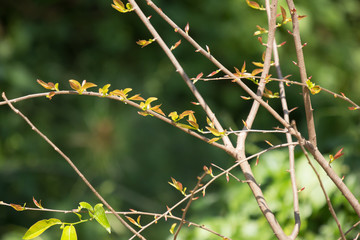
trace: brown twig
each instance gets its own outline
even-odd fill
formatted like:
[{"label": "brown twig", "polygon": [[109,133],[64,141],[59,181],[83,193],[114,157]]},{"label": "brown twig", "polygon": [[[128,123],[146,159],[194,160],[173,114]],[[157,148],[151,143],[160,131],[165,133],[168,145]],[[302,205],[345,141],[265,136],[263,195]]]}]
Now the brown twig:
[{"label": "brown twig", "polygon": [[[307,76],[302,47],[303,48],[301,41],[299,25],[298,16],[293,0],[286,0],[288,5],[289,10],[291,15],[293,26],[293,34],[297,58],[297,65],[299,68],[300,78],[302,83],[305,84],[308,79]],[[309,89],[304,86],[302,88],[303,98],[306,116],[309,141],[316,147],[317,145],[316,132],[313,113],[313,109],[311,104],[310,93]]]},{"label": "brown twig", "polygon": [[40,136],[57,152],[62,156],[78,175],[82,180],[90,189],[99,200],[114,214],[121,223],[138,237],[141,239],[145,240],[145,238],[141,235],[136,232],[127,222],[122,219],[120,215],[116,213],[114,209],[107,202],[96,190],[87,179],[76,166],[67,155],[64,154],[50,139],[39,130],[38,130],[32,122],[23,114],[17,109],[13,106],[11,102],[9,102],[4,92],[3,91],[2,96],[2,97],[13,111],[17,114],[21,116],[31,128],[33,130]]},{"label": "brown twig", "polygon": [[[224,132],[224,130],[217,118],[201,95],[180,64],[172,52],[152,25],[149,20],[145,15],[137,4],[135,0],[128,0],[134,9],[136,13],[140,19],[148,29],[162,49],[174,66],[176,70],[180,75],[183,79],[191,91],[194,96],[197,100],[209,118],[214,124],[216,128],[219,132]],[[223,139],[224,145],[230,149],[233,148],[232,144],[230,140],[226,135],[221,139]]]},{"label": "brown twig", "polygon": [[203,178],[208,174],[204,173],[199,177],[198,176],[198,181],[196,185],[192,191],[191,192],[191,196],[190,194],[189,200],[184,210],[183,211],[182,217],[178,228],[174,235],[174,238],[172,239],[176,240],[179,233],[182,227],[185,222],[185,218],[188,211],[193,200],[194,200],[194,196],[197,189],[201,186],[201,182],[203,179]]},{"label": "brown twig", "polygon": [[[316,175],[317,178],[320,186],[322,190],[328,206],[329,210],[337,225],[341,236],[342,240],[346,240],[345,236],[341,227],[341,225],[337,217],[334,209],[330,200],[330,199],[327,194],[325,188],[323,184],[320,176],[318,172],[312,163],[308,154],[304,146],[305,145],[304,140],[300,134],[300,133],[296,136],[299,142],[299,144],[309,164]],[[294,120],[292,123],[292,124],[295,129],[296,129],[296,124]]]},{"label": "brown twig", "polygon": [[[295,222],[293,230],[289,237],[292,239],[296,239],[297,235],[299,234],[301,223],[299,204],[297,185],[296,181],[295,164],[295,157],[294,153],[295,147],[294,145],[289,145],[288,149],[289,155],[289,170],[291,182],[292,191],[293,195],[293,202],[294,216]],[[280,94],[279,95],[283,110],[284,118],[287,122],[290,122],[290,115],[289,117],[290,112],[288,108],[285,90],[284,82],[279,81],[279,90]],[[279,79],[283,79],[282,71],[280,66],[280,62],[276,40],[274,37],[273,46],[273,51],[274,63],[277,74]],[[290,133],[286,133],[286,139],[289,144],[293,141]],[[271,18],[271,14],[269,8],[267,8],[267,14],[269,20]],[[266,0],[268,6],[269,5],[268,0]]]}]

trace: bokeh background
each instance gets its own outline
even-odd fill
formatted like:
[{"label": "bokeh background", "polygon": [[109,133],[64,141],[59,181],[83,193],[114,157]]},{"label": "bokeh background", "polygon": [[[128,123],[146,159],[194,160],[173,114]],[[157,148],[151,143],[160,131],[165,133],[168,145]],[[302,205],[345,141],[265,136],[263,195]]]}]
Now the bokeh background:
[{"label": "bokeh background", "polygon": [[[143,97],[156,96],[166,114],[174,111],[195,110],[200,123],[205,124],[204,116],[199,107],[190,104],[194,99],[156,42],[144,48],[136,44],[136,40],[152,38],[135,13],[121,14],[110,7],[111,1],[57,0],[31,0],[16,1],[0,0],[0,91],[12,98],[45,91],[35,80],[58,82],[61,89],[70,89],[68,79],[86,80],[101,86],[110,83],[112,89],[132,88],[134,93],[141,93]],[[181,198],[181,194],[169,185],[170,177],[174,177],[190,189],[196,184],[196,176],[201,174],[203,165],[214,163],[224,168],[231,166],[234,161],[223,152],[151,117],[140,116],[132,107],[106,99],[72,95],[55,97],[50,101],[45,98],[32,99],[15,104],[45,134],[67,154],[90,181],[116,210],[126,211],[130,208],[149,212],[162,212]],[[6,106],[0,106],[0,201],[33,206],[33,196],[48,208],[69,210],[77,208],[79,201],[86,201],[94,205],[99,202],[60,156],[26,125],[24,121]],[[313,82],[331,90],[344,93],[356,102],[360,103],[360,2],[356,0],[340,1],[298,1],[298,13],[307,17],[300,22],[303,41],[309,43],[304,49],[307,71]],[[202,46],[208,45],[214,56],[230,69],[241,66],[246,60],[248,72],[254,69],[251,61],[260,61],[264,49],[253,35],[257,25],[266,26],[265,13],[249,8],[243,0],[224,1],[158,0],[154,2],[181,27],[190,22],[190,34]],[[188,214],[190,220],[207,226],[233,239],[274,239],[272,232],[263,218],[246,184],[240,184],[233,180],[220,179],[207,189],[206,197],[194,202]],[[360,126],[359,111],[348,111],[349,104],[323,92],[312,97],[320,149],[326,154],[333,154],[343,146],[346,155],[332,165],[340,175],[345,175],[345,181],[359,198]],[[302,224],[299,239],[334,239],[339,236],[335,223],[330,215],[314,174],[299,151],[297,160],[298,186],[306,189],[300,193]],[[287,169],[286,149],[268,153],[260,158],[260,164],[253,169],[271,206],[288,234],[292,229],[292,201]],[[251,104],[239,97],[246,94],[232,82],[198,82],[197,86],[224,125],[233,129],[241,129]],[[40,212],[18,212],[8,207],[0,206],[0,240],[19,240],[29,227],[38,220],[54,217],[67,221],[76,221],[76,215],[55,214]],[[184,41],[174,52],[191,78],[201,72],[207,74],[217,69]],[[127,239],[132,235],[110,216],[113,232],[110,236],[99,224],[91,223],[77,225],[78,239]],[[292,74],[291,80],[298,80],[297,67],[292,63],[296,58],[291,37],[287,32],[291,25],[278,29],[277,42],[288,41],[280,50],[280,60],[284,75]],[[358,220],[342,196],[330,182],[324,181],[345,230]],[[181,38],[146,5],[145,1],[138,1],[147,15],[152,15],[151,21],[170,47]],[[290,115],[304,129],[304,115],[299,86],[287,87],[289,107],[300,107]],[[284,140],[284,136],[251,134],[247,146],[249,155],[267,147],[264,138],[276,145]],[[169,229],[173,221],[162,221],[143,233],[149,239],[171,239]],[[191,227],[182,229],[181,239],[220,239],[202,230]],[[254,128],[269,129],[279,125],[264,110],[260,110]],[[56,226],[36,239],[59,239],[61,234]],[[270,99],[270,103],[280,112],[278,100]],[[276,91],[277,83],[269,83],[269,89]],[[234,170],[234,174],[243,179],[240,170]],[[180,215],[180,210],[172,213]],[[143,223],[151,219],[143,218]]]}]

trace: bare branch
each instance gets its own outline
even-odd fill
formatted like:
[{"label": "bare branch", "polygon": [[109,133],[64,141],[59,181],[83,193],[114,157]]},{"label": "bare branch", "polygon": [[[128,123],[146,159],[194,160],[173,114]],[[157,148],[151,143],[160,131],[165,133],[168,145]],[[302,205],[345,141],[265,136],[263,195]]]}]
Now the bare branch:
[{"label": "bare branch", "polygon": [[10,103],[6,97],[5,93],[3,91],[2,96],[2,97],[13,111],[17,114],[21,116],[31,128],[33,130],[39,135],[57,152],[62,156],[78,175],[82,180],[90,189],[101,202],[114,214],[121,223],[138,237],[145,240],[145,238],[141,235],[136,232],[127,222],[123,220],[119,214],[117,214],[113,208],[107,202],[96,190],[81,172],[75,165],[68,156],[63,153],[50,139],[35,127],[31,121]]}]

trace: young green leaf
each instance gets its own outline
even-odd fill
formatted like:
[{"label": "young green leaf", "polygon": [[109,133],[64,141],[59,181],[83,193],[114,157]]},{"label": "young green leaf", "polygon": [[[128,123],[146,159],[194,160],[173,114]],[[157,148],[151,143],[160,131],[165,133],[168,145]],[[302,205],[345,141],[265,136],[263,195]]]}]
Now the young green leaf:
[{"label": "young green leaf", "polygon": [[86,202],[80,202],[79,204],[78,211],[80,211],[82,209],[86,209],[93,213],[94,211],[93,207],[88,203]]},{"label": "young green leaf", "polygon": [[170,231],[171,234],[174,234],[175,231],[174,231],[177,224],[175,223],[173,224],[172,225],[169,231]]},{"label": "young green leaf", "polygon": [[12,207],[17,211],[24,211],[25,210],[26,202],[23,206],[16,204],[10,204],[11,208]]},{"label": "young green leaf", "polygon": [[181,43],[181,39],[172,46],[171,47],[170,49],[171,51],[177,48]]},{"label": "young green leaf", "polygon": [[126,7],[121,0],[113,0],[113,3],[115,4],[111,4],[112,7],[118,11],[122,13],[124,13],[129,12],[134,10],[129,2],[128,4],[127,2]]},{"label": "young green leaf", "polygon": [[107,84],[102,87],[104,88],[99,88],[99,93],[103,95],[104,96],[106,96],[109,90],[109,88],[111,85],[112,84]]},{"label": "young green leaf", "polygon": [[156,40],[154,39],[150,39],[148,40],[138,40],[136,43],[141,46],[142,46],[142,48],[150,44]]},{"label": "young green leaf", "polygon": [[37,79],[37,82],[42,86],[47,89],[52,90],[59,91],[58,87],[58,83],[55,84],[51,82],[46,83],[39,79]]},{"label": "young green leaf", "polygon": [[23,237],[23,239],[31,239],[36,237],[40,235],[45,231],[52,226],[62,224],[62,223],[59,219],[51,218],[52,219],[47,219],[41,220],[37,222],[28,229],[28,230]]},{"label": "young green leaf", "polygon": [[38,208],[43,209],[42,205],[41,204],[41,199],[39,203],[33,196],[33,201],[34,203]]},{"label": "young green leaf", "polygon": [[62,233],[61,240],[77,240],[77,236],[75,227],[72,225],[67,225],[69,226],[65,226]]},{"label": "young green leaf", "polygon": [[109,233],[111,233],[111,228],[105,213],[105,211],[103,207],[103,204],[99,203],[95,205],[94,210],[94,217],[97,222],[105,228],[108,232]]}]

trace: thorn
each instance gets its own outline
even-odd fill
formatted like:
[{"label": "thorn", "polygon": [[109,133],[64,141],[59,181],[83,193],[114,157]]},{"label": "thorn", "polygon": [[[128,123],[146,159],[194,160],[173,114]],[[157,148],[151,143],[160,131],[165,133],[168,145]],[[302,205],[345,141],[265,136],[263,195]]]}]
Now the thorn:
[{"label": "thorn", "polygon": [[293,64],[297,66],[299,65],[294,61],[292,61]]},{"label": "thorn", "polygon": [[302,47],[302,48],[306,46],[307,46],[307,42],[303,44]]},{"label": "thorn", "polygon": [[286,31],[291,35],[293,35],[293,33],[289,30]]}]

